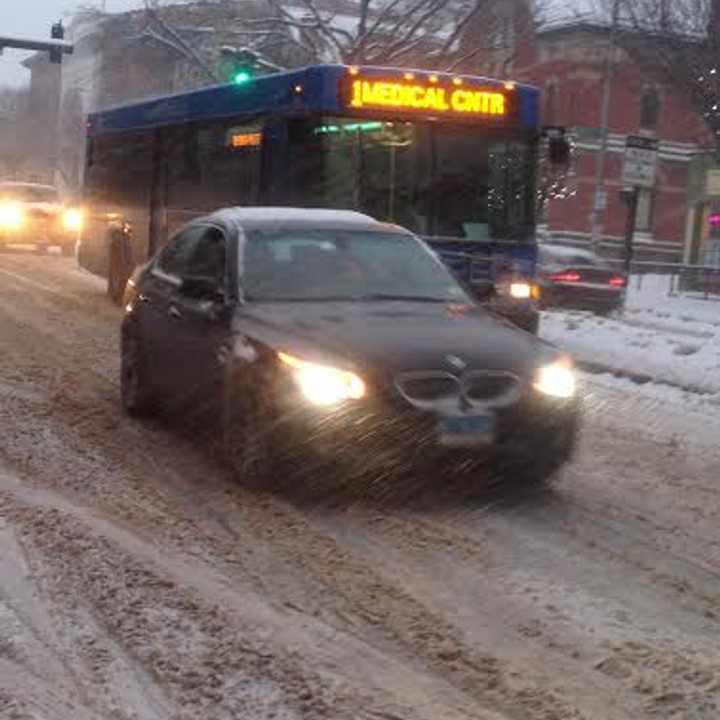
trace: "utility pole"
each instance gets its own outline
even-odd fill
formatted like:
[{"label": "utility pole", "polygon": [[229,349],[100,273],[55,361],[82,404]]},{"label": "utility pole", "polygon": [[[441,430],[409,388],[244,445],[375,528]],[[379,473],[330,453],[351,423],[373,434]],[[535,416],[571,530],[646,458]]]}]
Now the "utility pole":
[{"label": "utility pole", "polygon": [[608,39],[604,62],[600,136],[600,147],[596,162],[596,173],[595,194],[591,222],[591,246],[594,251],[598,250],[601,242],[604,228],[604,218],[607,205],[607,191],[605,185],[605,172],[609,133],[609,118],[614,67],[614,56],[618,28],[620,0],[613,0],[611,26],[608,33]]}]

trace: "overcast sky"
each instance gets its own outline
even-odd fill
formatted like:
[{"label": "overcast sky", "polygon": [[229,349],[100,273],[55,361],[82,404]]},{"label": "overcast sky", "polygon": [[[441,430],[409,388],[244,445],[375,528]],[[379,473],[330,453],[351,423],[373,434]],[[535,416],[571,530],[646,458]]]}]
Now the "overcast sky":
[{"label": "overcast sky", "polygon": [[[136,7],[140,4],[140,0],[104,0],[68,0],[0,0],[0,34],[33,39],[49,39],[51,24],[62,18],[67,25],[71,13],[81,5],[96,5],[101,8],[104,4],[108,12],[120,11]],[[6,49],[0,59],[0,85],[17,85],[29,82],[29,72],[19,64],[28,55],[17,50]]]}]

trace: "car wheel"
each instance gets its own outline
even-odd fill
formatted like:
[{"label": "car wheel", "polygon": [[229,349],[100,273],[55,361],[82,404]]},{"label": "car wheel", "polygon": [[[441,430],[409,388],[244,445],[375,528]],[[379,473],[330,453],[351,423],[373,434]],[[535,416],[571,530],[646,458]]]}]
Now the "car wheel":
[{"label": "car wheel", "polygon": [[261,400],[256,393],[239,398],[233,383],[228,382],[223,393],[223,450],[233,472],[242,483],[251,486],[268,488],[274,484],[274,472],[279,465],[277,454],[279,449],[273,442],[270,420],[263,411]]},{"label": "car wheel", "polygon": [[575,420],[562,430],[558,429],[557,434],[552,438],[540,445],[535,445],[522,455],[498,459],[495,470],[503,482],[515,485],[540,485],[548,483],[556,479],[567,462],[571,460],[575,451],[577,440],[577,421]]},{"label": "car wheel", "polygon": [[126,413],[134,417],[146,417],[152,414],[156,406],[148,376],[145,356],[137,334],[133,332],[125,332],[122,337],[121,348],[121,395],[123,407]]}]

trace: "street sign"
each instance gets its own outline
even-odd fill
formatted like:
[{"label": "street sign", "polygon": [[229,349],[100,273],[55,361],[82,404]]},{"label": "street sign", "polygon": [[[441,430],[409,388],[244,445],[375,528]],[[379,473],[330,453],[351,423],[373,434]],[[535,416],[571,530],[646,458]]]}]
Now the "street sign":
[{"label": "street sign", "polygon": [[706,197],[715,197],[720,196],[720,170],[716,169],[709,169],[706,174],[706,186],[705,193]]},{"label": "street sign", "polygon": [[627,136],[623,168],[623,184],[627,186],[650,188],[654,186],[658,152],[658,143],[657,139],[638,136]]}]

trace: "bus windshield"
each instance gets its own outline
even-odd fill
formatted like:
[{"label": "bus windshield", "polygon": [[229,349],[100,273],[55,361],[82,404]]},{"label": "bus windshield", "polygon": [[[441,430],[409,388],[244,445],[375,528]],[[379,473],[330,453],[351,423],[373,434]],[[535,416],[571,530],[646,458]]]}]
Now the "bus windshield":
[{"label": "bus windshield", "polygon": [[469,125],[434,122],[398,122],[324,118],[311,121],[295,121],[290,128],[290,165],[292,169],[293,205],[357,209],[380,219],[397,223],[425,236],[458,237],[476,240],[532,240],[534,204],[533,144],[527,139],[511,139],[506,131]]},{"label": "bus windshield", "polygon": [[466,294],[448,271],[427,248],[411,235],[385,232],[305,229],[255,230],[249,232],[245,251],[243,280],[248,299],[260,301],[295,300],[407,300],[431,302],[467,302]]}]

